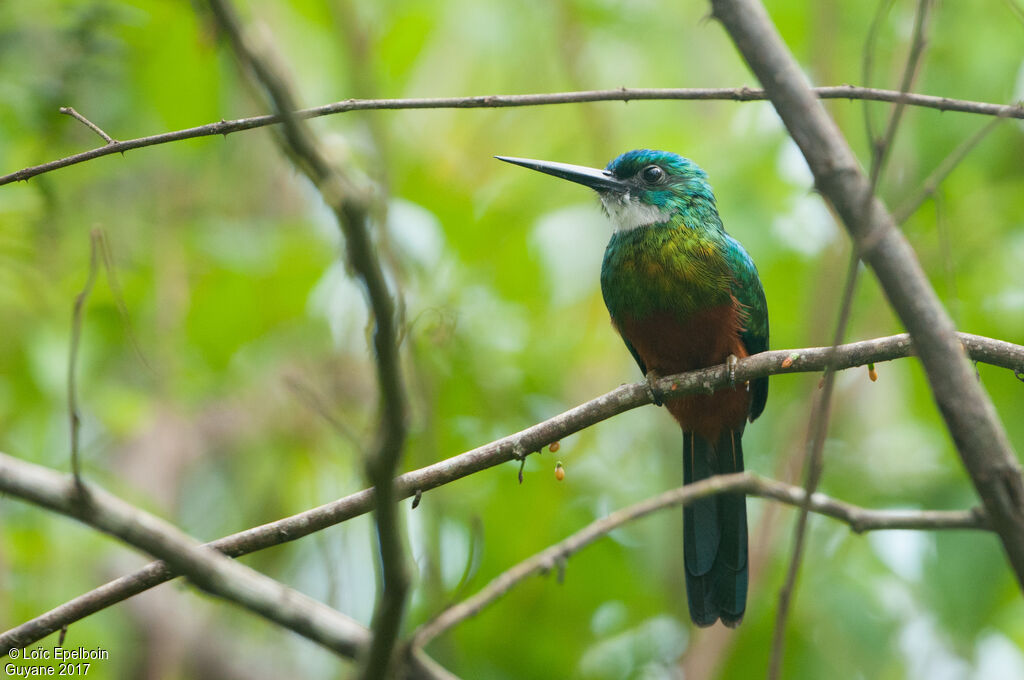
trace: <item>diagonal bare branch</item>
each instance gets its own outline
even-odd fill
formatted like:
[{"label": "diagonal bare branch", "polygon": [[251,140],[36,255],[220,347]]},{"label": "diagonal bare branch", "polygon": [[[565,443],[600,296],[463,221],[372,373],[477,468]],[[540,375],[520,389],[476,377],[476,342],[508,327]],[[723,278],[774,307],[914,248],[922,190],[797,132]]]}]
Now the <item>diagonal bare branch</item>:
[{"label": "diagonal bare branch", "polygon": [[[574,103],[685,100],[761,101],[768,97],[763,89],[737,88],[672,89],[668,88],[621,88],[617,89],[516,95],[479,95],[463,97],[390,99],[349,99],[311,108],[294,110],[294,118],[305,119],[363,110],[448,109],[523,107]],[[276,113],[232,120],[225,120],[190,128],[111,143],[66,157],[23,169],[0,176],[0,185],[21,181],[66,167],[117,153],[194,138],[223,135],[282,123],[284,118]],[[904,102],[908,105],[947,111],[1024,119],[1024,104],[1007,105],[847,85],[814,88],[813,92],[820,98],[892,102]]]},{"label": "diagonal bare branch", "polygon": [[1016,19],[1024,26],[1024,9],[1018,2],[1018,0],[1003,0]]},{"label": "diagonal bare branch", "polygon": [[[822,390],[813,404],[808,432],[804,490],[807,499],[801,508],[795,525],[792,552],[784,583],[780,591],[772,644],[768,675],[769,680],[775,680],[780,676],[785,644],[785,636],[797,580],[804,552],[810,500],[822,478],[824,466],[824,444],[830,420],[835,373],[826,367]],[[883,135],[877,139],[870,139],[872,159],[869,176],[869,190],[865,196],[866,201],[875,195],[887,160],[890,154],[905,107],[905,102],[900,101],[893,106]],[[926,31],[932,0],[919,0],[911,45],[904,68],[900,89],[901,94],[909,92],[918,74],[926,42]],[[833,352],[845,336],[852,309],[853,295],[858,283],[861,257],[857,247],[852,247],[849,264],[833,340]],[[872,128],[867,108],[865,113],[868,129]],[[877,25],[873,23],[872,30],[877,29]],[[878,17],[883,14],[880,7]]]},{"label": "diagonal bare branch", "polygon": [[98,269],[99,252],[103,237],[100,229],[94,229],[90,234],[90,259],[89,270],[85,284],[75,299],[73,306],[70,344],[67,374],[67,399],[70,433],[70,451],[71,467],[75,481],[80,485],[82,481],[79,451],[80,415],[78,406],[76,373],[78,352],[80,344],[85,304],[94,285]]},{"label": "diagonal bare branch", "polygon": [[753,0],[712,0],[713,13],[723,24],[753,71],[765,86],[781,118],[804,155],[814,175],[817,188],[838,212],[866,262],[873,268],[893,308],[911,333],[940,411],[997,533],[1020,585],[1024,588],[1024,487],[1019,464],[993,406],[964,357],[951,320],[939,302],[911,248],[880,201],[870,196],[870,187],[845,139],[806,83],[800,68],[782,41],[763,6]]},{"label": "diagonal bare branch", "polygon": [[262,87],[282,123],[281,146],[292,161],[313,183],[334,212],[345,238],[350,266],[363,283],[374,320],[373,343],[379,393],[379,424],[375,449],[366,460],[367,477],[375,488],[378,501],[374,509],[380,560],[381,584],[372,621],[372,637],[361,666],[360,677],[370,679],[392,677],[395,645],[406,607],[409,586],[400,515],[394,501],[393,481],[406,439],[406,401],[399,360],[396,309],[367,227],[369,199],[350,177],[332,163],[320,150],[323,146],[316,140],[303,120],[291,113],[298,109],[292,86],[272,56],[271,47],[261,34],[245,30],[229,0],[207,0],[215,21],[228,40],[238,60]]},{"label": "diagonal bare branch", "polygon": [[[880,0],[867,32],[862,50],[861,79],[865,86],[871,86],[875,52],[882,24],[895,0]],[[869,144],[873,145],[876,138],[875,128],[871,105],[869,100],[863,100],[863,114],[866,136]]]},{"label": "diagonal bare branch", "polygon": [[798,507],[809,507],[812,512],[825,515],[846,523],[857,533],[889,529],[947,530],[952,529],[988,529],[985,518],[980,508],[963,511],[868,510],[818,493],[808,497],[802,488],[762,477],[750,472],[717,476],[668,491],[613,513],[592,523],[560,542],[549,547],[500,574],[473,596],[444,610],[414,633],[412,643],[415,648],[422,648],[433,639],[457,624],[477,614],[531,575],[564,569],[566,559],[601,537],[626,524],[668,507],[683,506],[710,495],[726,492],[737,492],[777,501]]},{"label": "diagonal bare branch", "polygon": [[[651,403],[651,393],[645,381],[626,385],[519,432],[423,468],[400,475],[395,480],[395,500],[406,499],[536,451],[613,416]],[[0,657],[14,647],[22,648],[65,626],[176,577],[177,573],[164,562],[154,562],[131,574],[119,578],[63,604],[0,635]],[[332,502],[283,519],[235,533],[207,544],[232,558],[298,539],[371,511],[375,503],[374,489],[365,489]],[[827,364],[830,347],[778,350],[740,359],[736,366],[736,380],[745,381],[768,375],[822,371]],[[831,363],[834,371],[912,356],[913,348],[907,333],[838,346]],[[1024,376],[1024,346],[963,333],[958,336],[969,358],[1003,368]],[[664,398],[720,388],[729,382],[724,365],[663,378],[656,386]]]},{"label": "diagonal bare branch", "polygon": [[320,644],[345,657],[355,658],[370,642],[367,630],[352,619],[326,606],[204,546],[175,527],[137,508],[93,485],[76,481],[49,469],[0,453],[0,491],[78,520],[164,561],[174,571],[185,576],[203,590],[237,604]]},{"label": "diagonal bare branch", "polygon": [[[920,69],[923,53],[927,43],[927,30],[934,0],[918,0],[910,49],[905,64],[900,86],[900,93],[908,93],[912,88]],[[872,160],[870,178],[871,194],[875,193],[879,185],[880,179],[892,150],[894,140],[907,104],[905,100],[899,100],[893,105],[884,134],[880,138],[869,140],[872,146]]]},{"label": "diagonal bare branch", "polygon": [[117,142],[95,124],[77,111],[73,107],[63,106],[58,109],[60,113],[73,117],[98,135],[108,144],[113,144]]},{"label": "diagonal bare branch", "polygon": [[860,260],[855,248],[851,248],[851,253],[834,334],[833,344],[829,349],[821,389],[813,400],[805,442],[803,463],[804,471],[803,499],[793,531],[793,545],[784,583],[779,591],[768,676],[770,680],[774,680],[779,676],[789,612],[804,551],[808,519],[811,508],[811,501],[823,475],[824,462],[823,457],[824,445],[830,421],[832,399],[836,374],[833,364],[836,352],[845,334],[852,308],[853,296],[858,279]]},{"label": "diagonal bare branch", "polygon": [[918,192],[908,198],[893,211],[893,219],[898,224],[902,224],[908,220],[928,198],[934,195],[938,188],[960,163],[982,140],[1006,119],[1002,117],[996,117],[977,130],[973,135],[960,143],[935,169],[925,180]]}]

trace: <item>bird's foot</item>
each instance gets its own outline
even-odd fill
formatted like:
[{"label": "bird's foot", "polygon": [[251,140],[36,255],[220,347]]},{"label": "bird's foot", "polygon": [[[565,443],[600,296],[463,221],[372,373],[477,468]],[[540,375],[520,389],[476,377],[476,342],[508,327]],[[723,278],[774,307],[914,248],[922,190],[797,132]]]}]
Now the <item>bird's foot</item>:
[{"label": "bird's foot", "polygon": [[726,358],[725,363],[727,370],[729,384],[731,388],[735,389],[736,385],[736,381],[735,377],[738,358],[733,354],[731,354]]},{"label": "bird's foot", "polygon": [[664,404],[658,393],[658,391],[655,387],[655,384],[659,377],[653,370],[652,371],[648,371],[645,377],[648,391],[655,406],[661,407]]}]

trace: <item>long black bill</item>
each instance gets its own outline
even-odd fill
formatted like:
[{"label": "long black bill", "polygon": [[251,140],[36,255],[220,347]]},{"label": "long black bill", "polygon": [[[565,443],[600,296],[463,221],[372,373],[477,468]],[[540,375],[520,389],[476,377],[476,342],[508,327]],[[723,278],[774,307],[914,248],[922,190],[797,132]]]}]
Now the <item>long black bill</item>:
[{"label": "long black bill", "polygon": [[628,188],[626,184],[618,179],[608,171],[564,163],[500,156],[494,156],[499,160],[541,172],[584,185],[600,192],[608,191],[625,192]]}]

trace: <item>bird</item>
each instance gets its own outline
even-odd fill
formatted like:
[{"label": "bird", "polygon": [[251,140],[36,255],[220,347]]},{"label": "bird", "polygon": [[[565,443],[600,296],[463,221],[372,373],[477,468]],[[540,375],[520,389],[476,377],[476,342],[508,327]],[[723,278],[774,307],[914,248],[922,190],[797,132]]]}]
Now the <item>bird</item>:
[{"label": "bird", "polygon": [[[684,484],[744,470],[742,436],[747,422],[756,419],[766,408],[768,377],[735,384],[736,360],[768,350],[769,327],[766,297],[755,264],[743,246],[725,231],[707,175],[695,162],[669,151],[637,149],[618,155],[603,170],[571,164],[503,156],[497,159],[587,186],[595,191],[614,228],[604,254],[600,279],[602,293],[612,323],[648,381],[656,405],[662,405],[653,388],[655,378],[726,363],[731,384],[713,393],[688,394],[663,403],[682,429]],[[736,628],[745,614],[748,584],[748,544],[745,494],[721,493],[684,505],[684,567],[689,614],[696,625],[707,628],[719,620],[728,627]]]}]

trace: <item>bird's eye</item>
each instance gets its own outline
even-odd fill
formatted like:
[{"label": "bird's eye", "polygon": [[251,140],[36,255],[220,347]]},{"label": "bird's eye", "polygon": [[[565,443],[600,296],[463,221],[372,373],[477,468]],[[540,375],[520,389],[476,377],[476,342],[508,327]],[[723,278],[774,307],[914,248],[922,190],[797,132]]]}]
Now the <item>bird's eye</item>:
[{"label": "bird's eye", "polygon": [[653,184],[660,182],[664,177],[665,173],[663,169],[657,165],[649,165],[641,170],[640,176],[645,182]]}]

